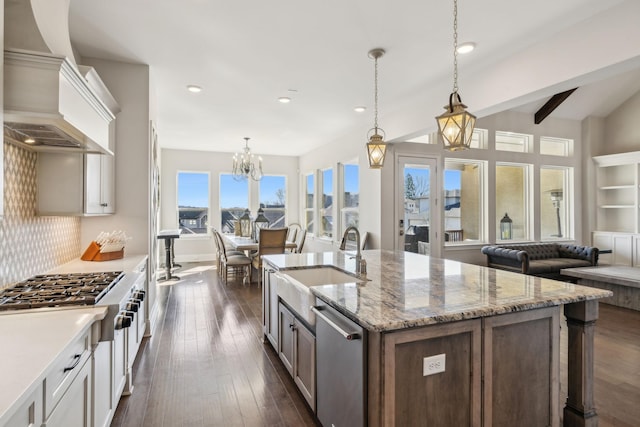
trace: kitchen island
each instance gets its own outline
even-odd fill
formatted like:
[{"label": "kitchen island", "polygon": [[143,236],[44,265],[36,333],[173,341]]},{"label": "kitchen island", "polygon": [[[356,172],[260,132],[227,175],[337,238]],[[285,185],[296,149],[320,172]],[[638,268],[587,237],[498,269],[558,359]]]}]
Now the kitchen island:
[{"label": "kitchen island", "polygon": [[[364,329],[364,390],[362,396],[353,396],[363,402],[366,422],[368,426],[414,425],[420,420],[419,425],[559,425],[560,306],[564,306],[568,329],[568,394],[563,416],[564,426],[598,425],[593,400],[593,333],[598,311],[598,299],[610,296],[608,291],[421,255],[396,251],[372,250],[361,253],[367,264],[367,274],[335,284],[314,282],[308,289],[311,295]],[[313,313],[297,313],[296,308],[305,306],[297,303],[282,278],[298,270],[328,266],[353,274],[356,262],[350,253],[329,252],[265,256],[264,316],[265,334],[281,353],[287,340],[283,329],[316,331],[317,326]],[[291,321],[279,315],[289,323],[284,328],[270,316],[274,302],[297,315]],[[321,343],[317,342],[318,383],[322,382],[321,373]],[[316,383],[308,380],[303,383],[310,390]],[[289,279],[299,290],[304,290],[296,280]],[[317,396],[318,412],[323,398]],[[279,337],[273,338],[275,327]]]}]

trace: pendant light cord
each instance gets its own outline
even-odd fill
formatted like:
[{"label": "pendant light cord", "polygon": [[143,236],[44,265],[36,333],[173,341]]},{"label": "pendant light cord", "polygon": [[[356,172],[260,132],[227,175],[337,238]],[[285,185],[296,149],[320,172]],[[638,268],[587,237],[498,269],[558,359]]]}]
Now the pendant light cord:
[{"label": "pendant light cord", "polygon": [[454,17],[453,21],[454,49],[453,54],[454,52],[454,76],[453,93],[458,93],[458,84],[457,80],[458,76],[457,49],[458,40],[457,29],[457,0],[454,0],[454,4],[453,13]]},{"label": "pendant light cord", "polygon": [[377,135],[378,123],[378,58],[377,55],[374,59],[374,124],[375,132]]}]

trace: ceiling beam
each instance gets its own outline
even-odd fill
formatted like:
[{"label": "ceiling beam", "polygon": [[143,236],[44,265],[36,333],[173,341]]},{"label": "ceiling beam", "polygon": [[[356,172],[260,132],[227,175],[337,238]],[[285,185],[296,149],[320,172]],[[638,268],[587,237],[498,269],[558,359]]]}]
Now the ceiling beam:
[{"label": "ceiling beam", "polygon": [[574,88],[564,92],[553,95],[535,114],[534,119],[534,124],[539,124],[550,114],[563,102],[578,88]]}]

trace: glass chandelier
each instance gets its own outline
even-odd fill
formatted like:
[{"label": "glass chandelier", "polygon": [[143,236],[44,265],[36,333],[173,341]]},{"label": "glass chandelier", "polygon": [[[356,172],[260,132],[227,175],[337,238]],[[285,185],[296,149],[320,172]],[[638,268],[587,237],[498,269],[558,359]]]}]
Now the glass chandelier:
[{"label": "glass chandelier", "polygon": [[454,0],[454,18],[453,22],[454,44],[454,76],[453,91],[450,95],[448,105],[444,106],[446,112],[436,118],[438,125],[439,133],[442,137],[444,148],[450,151],[456,151],[470,148],[476,117],[465,110],[467,106],[462,103],[458,90],[457,77],[458,77],[457,64],[457,0]]},{"label": "glass chandelier", "polygon": [[262,158],[258,157],[257,166],[255,161],[255,157],[251,152],[251,150],[248,146],[249,137],[245,137],[245,146],[242,153],[236,153],[233,157],[233,171],[232,169],[233,178],[238,181],[244,180],[250,177],[252,180],[259,181],[263,178],[262,163]]},{"label": "glass chandelier", "polygon": [[[369,57],[374,59],[375,66],[374,89],[374,104],[375,108],[374,113],[374,128],[370,129],[368,133],[374,132],[369,137],[369,141],[367,144],[367,149],[369,164],[369,168],[378,169],[383,167],[386,150],[387,145],[384,140],[385,135],[384,130],[378,127],[378,58],[382,57],[385,52],[383,49],[377,48],[368,52]],[[379,130],[383,134],[379,135]]]}]

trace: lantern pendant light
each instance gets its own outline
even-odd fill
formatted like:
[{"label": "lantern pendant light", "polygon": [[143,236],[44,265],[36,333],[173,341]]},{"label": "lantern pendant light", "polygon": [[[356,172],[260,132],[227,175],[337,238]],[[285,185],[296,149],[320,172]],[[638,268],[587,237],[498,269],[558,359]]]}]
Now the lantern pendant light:
[{"label": "lantern pendant light", "polygon": [[453,91],[450,95],[448,105],[444,106],[446,112],[436,118],[438,124],[439,132],[442,138],[444,148],[450,151],[455,151],[464,150],[470,148],[471,141],[476,120],[475,116],[465,110],[467,106],[462,103],[458,90],[457,77],[458,77],[457,62],[457,0],[454,0],[454,18],[453,22],[454,44],[454,78]]},{"label": "lantern pendant light", "polygon": [[[383,167],[387,145],[384,140],[385,134],[384,130],[378,127],[378,58],[382,57],[385,53],[384,49],[378,48],[369,51],[368,56],[374,59],[375,68],[374,85],[374,128],[370,129],[368,133],[368,137],[369,141],[366,145],[367,149],[369,163],[369,167],[373,169],[379,169]],[[382,135],[379,134],[380,131]]]}]

